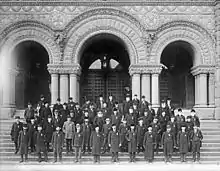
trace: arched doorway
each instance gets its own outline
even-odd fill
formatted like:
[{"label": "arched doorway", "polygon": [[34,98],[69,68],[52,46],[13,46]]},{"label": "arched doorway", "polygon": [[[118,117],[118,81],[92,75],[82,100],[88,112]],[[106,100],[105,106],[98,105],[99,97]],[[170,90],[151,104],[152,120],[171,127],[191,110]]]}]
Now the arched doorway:
[{"label": "arched doorway", "polygon": [[122,102],[124,98],[125,90],[126,88],[130,87],[130,77],[128,72],[128,68],[130,64],[130,61],[128,53],[124,44],[119,38],[113,35],[109,34],[99,34],[87,40],[82,51],[81,59],[80,64],[82,68],[82,74],[80,79],[81,91],[80,89],[81,102],[83,103],[85,99],[88,99],[96,102],[96,98],[101,94],[107,99],[108,95],[112,94],[117,101]]},{"label": "arched doorway", "polygon": [[191,73],[191,67],[193,66],[193,62],[194,52],[192,47],[189,43],[182,41],[175,41],[166,46],[162,53],[160,62],[165,66],[160,75],[160,99],[165,99],[169,97],[171,98],[173,103],[176,107],[187,108],[191,108],[193,107],[195,103],[194,82],[194,78],[192,74]]},{"label": "arched doorway", "polygon": [[18,73],[16,77],[15,84],[15,99],[16,107],[17,109],[21,109],[25,108],[25,107],[29,101],[33,104],[35,104],[39,101],[41,93],[45,96],[46,100],[50,100],[50,75],[47,69],[47,65],[49,62],[49,56],[45,48],[40,44],[34,41],[24,41],[16,46],[13,52],[14,56],[15,56]]}]

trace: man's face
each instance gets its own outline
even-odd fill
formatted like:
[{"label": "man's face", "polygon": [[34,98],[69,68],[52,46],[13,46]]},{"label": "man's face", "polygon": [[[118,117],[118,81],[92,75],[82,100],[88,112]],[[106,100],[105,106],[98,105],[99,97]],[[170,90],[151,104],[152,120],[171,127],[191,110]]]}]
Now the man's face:
[{"label": "man's face", "polygon": [[87,112],[85,112],[85,116],[88,116],[89,113]]},{"label": "man's face", "polygon": [[62,108],[67,109],[67,106],[65,105],[62,106],[64,107]]},{"label": "man's face", "polygon": [[167,104],[170,105],[171,104],[171,100],[167,100]]},{"label": "man's face", "polygon": [[152,132],[152,127],[149,127],[148,130],[150,132]]},{"label": "man's face", "polygon": [[148,109],[152,109],[152,105],[147,106],[150,108]]},{"label": "man's face", "polygon": [[157,119],[154,119],[153,122],[156,123],[157,123]]},{"label": "man's face", "polygon": [[161,104],[162,108],[165,108],[167,106],[165,105],[167,104],[163,103]]},{"label": "man's face", "polygon": [[182,129],[182,132],[185,132],[185,127],[180,128]]},{"label": "man's face", "polygon": [[52,120],[52,118],[48,118],[48,122],[51,122]]},{"label": "man's face", "polygon": [[191,116],[195,116],[195,112],[191,112]]},{"label": "man's face", "polygon": [[102,117],[102,112],[100,110],[98,113],[98,117]]},{"label": "man's face", "polygon": [[134,96],[135,101],[137,98],[137,96]]},{"label": "man's face", "polygon": [[136,104],[135,106],[134,104],[133,107],[136,111],[137,107]]},{"label": "man's face", "polygon": [[133,109],[130,108],[129,111],[129,113],[133,113]]},{"label": "man's face", "polygon": [[19,122],[21,120],[17,118],[16,121],[17,122]]},{"label": "man's face", "polygon": [[79,107],[79,105],[76,105],[77,110]]},{"label": "man's face", "polygon": [[146,110],[144,113],[144,116],[147,116],[148,114],[148,112]]},{"label": "man's face", "polygon": [[172,117],[171,120],[171,122],[174,122],[175,118]]},{"label": "man's face", "polygon": [[57,101],[57,104],[60,104],[60,101]]},{"label": "man's face", "polygon": [[34,124],[34,119],[31,119],[31,123]]},{"label": "man's face", "polygon": [[47,103],[45,103],[45,107],[48,107],[50,105]]},{"label": "man's face", "polygon": [[106,120],[106,124],[110,124],[110,120]]},{"label": "man's face", "polygon": [[42,130],[42,127],[39,127],[37,128],[39,132],[40,131]]},{"label": "man's face", "polygon": [[67,118],[67,122],[68,120],[70,123],[71,119],[72,118]]},{"label": "man's face", "polygon": [[113,131],[116,131],[116,126],[114,126],[112,127]]},{"label": "man's face", "polygon": [[170,132],[171,130],[171,128],[167,128],[167,131]]},{"label": "man's face", "polygon": [[31,108],[33,106],[30,104],[28,104],[28,108]]},{"label": "man's face", "polygon": [[88,125],[88,120],[85,120],[85,124]]},{"label": "man's face", "polygon": [[99,127],[95,127],[95,131],[98,132],[99,131]]},{"label": "man's face", "polygon": [[106,108],[107,106],[107,104],[105,103],[103,103],[103,107]]},{"label": "man's face", "polygon": [[56,130],[59,131],[60,129],[60,127],[56,127]]},{"label": "man's face", "polygon": [[98,98],[101,100],[99,101],[103,101],[103,97]]},{"label": "man's face", "polygon": [[134,130],[134,126],[131,126],[131,130]]},{"label": "man's face", "polygon": [[113,97],[111,96],[109,96],[109,100],[112,101]]},{"label": "man's face", "polygon": [[140,126],[144,125],[143,124],[143,120],[140,120],[139,123]]},{"label": "man's face", "polygon": [[44,101],[45,98],[43,97],[41,97],[41,101]]},{"label": "man's face", "polygon": [[165,112],[162,112],[162,116],[165,116]]},{"label": "man's face", "polygon": [[130,101],[130,97],[126,97],[126,100],[127,102]]}]

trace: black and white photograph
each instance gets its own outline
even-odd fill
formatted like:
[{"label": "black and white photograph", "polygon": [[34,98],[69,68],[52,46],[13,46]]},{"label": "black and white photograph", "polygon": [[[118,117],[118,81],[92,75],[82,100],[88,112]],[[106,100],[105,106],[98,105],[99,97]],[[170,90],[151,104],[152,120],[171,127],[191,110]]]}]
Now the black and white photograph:
[{"label": "black and white photograph", "polygon": [[0,170],[9,171],[68,171],[72,170],[117,171],[127,170],[138,171],[154,170],[167,171],[197,171],[220,171],[220,0],[0,0]]}]

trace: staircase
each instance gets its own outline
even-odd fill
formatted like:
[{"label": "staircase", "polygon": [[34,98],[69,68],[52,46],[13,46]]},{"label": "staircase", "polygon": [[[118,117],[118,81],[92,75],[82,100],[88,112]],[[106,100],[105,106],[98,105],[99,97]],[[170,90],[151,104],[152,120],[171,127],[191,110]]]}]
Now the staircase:
[{"label": "staircase", "polygon": [[[220,164],[220,120],[201,120],[201,128],[204,136],[203,145],[201,149],[201,164]],[[14,154],[14,145],[10,137],[10,132],[11,126],[14,120],[0,120],[1,125],[0,126],[0,164],[6,164],[8,165],[13,164],[17,164],[20,160],[20,154]],[[63,158],[63,164],[73,164],[74,158],[74,154],[70,155],[66,155],[64,147]],[[82,164],[91,164],[93,161],[93,156],[86,154],[82,158]],[[101,163],[106,164],[110,164],[111,158],[111,154],[105,154],[101,156]],[[129,157],[127,153],[120,153],[119,156],[120,163],[128,163]],[[29,159],[27,164],[38,164],[37,159],[37,154],[30,154]],[[157,155],[155,155],[155,163],[163,163],[163,153],[161,152]],[[143,153],[136,156],[136,163],[145,163]],[[50,164],[53,160],[53,153],[51,152],[48,154],[49,158],[49,162],[45,163],[44,161],[42,164]],[[173,160],[176,164],[180,163],[179,155],[175,154],[173,156]],[[187,158],[189,164],[192,163],[192,156],[190,153]]]}]

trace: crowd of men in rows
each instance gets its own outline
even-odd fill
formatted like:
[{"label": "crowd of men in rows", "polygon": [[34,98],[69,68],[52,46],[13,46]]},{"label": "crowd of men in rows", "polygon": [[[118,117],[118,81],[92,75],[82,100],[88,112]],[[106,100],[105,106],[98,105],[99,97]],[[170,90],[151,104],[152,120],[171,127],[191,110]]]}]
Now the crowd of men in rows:
[{"label": "crowd of men in rows", "polygon": [[70,98],[68,103],[61,104],[59,97],[56,103],[51,110],[49,104],[42,95],[38,103],[36,109],[32,107],[31,103],[28,103],[28,107],[24,112],[25,123],[20,122],[20,118],[16,116],[16,121],[13,125],[11,131],[12,140],[15,144],[15,154],[20,150],[21,158],[21,162],[27,161],[29,151],[38,153],[38,162],[42,161],[41,153],[44,153],[46,162],[48,159],[48,152],[54,152],[54,162],[57,162],[57,155],[62,162],[62,151],[65,144],[67,154],[72,154],[74,146],[75,161],[80,163],[82,154],[91,152],[94,157],[94,162],[100,162],[100,157],[102,153],[111,152],[112,156],[112,162],[119,162],[118,152],[128,152],[130,157],[130,162],[135,162],[136,153],[144,152],[144,155],[147,162],[152,162],[154,158],[154,153],[158,154],[159,148],[163,148],[165,162],[172,162],[172,155],[174,151],[179,151],[181,162],[185,162],[187,153],[192,151],[193,155],[193,162],[200,161],[200,149],[203,137],[200,128],[200,121],[194,109],[191,110],[190,116],[185,117],[179,107],[177,114],[171,103],[171,99],[162,100],[161,104],[156,113],[150,103],[146,101],[143,95],[140,101],[135,94],[132,100],[129,95],[121,105],[110,96],[106,102],[101,94],[99,100],[95,103],[88,100],[81,106]]}]

